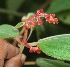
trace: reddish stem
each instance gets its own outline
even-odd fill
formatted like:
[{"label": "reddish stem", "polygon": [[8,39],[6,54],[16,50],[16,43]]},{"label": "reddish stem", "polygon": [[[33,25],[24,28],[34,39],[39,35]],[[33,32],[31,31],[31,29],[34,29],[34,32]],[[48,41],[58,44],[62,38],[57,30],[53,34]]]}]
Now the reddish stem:
[{"label": "reddish stem", "polygon": [[27,43],[28,42],[23,41],[24,45],[28,48],[32,47]]},{"label": "reddish stem", "polygon": [[28,31],[29,30],[25,29],[23,39],[23,40],[25,43],[27,38],[28,32]]}]

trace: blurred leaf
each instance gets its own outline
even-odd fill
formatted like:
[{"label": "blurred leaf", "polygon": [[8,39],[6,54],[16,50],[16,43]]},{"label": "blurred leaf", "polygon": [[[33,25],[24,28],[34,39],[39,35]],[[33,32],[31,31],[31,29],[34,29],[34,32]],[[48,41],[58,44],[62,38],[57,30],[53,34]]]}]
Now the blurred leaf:
[{"label": "blurred leaf", "polygon": [[70,34],[64,34],[62,35],[58,35],[49,37],[42,39],[39,40],[38,43],[39,46],[42,51],[46,54],[55,58],[63,60],[70,60]]},{"label": "blurred leaf", "polygon": [[24,23],[25,22],[20,22],[14,27],[18,28],[22,27]]},{"label": "blurred leaf", "polygon": [[51,4],[47,11],[45,12],[48,13],[55,13],[59,12],[70,9],[70,0],[54,0]]},{"label": "blurred leaf", "polygon": [[64,23],[65,24],[66,24],[70,25],[70,11],[65,11],[57,14],[58,19]]},{"label": "blurred leaf", "polygon": [[13,37],[17,37],[19,32],[18,31],[16,28],[10,25],[4,24],[5,25],[0,25],[0,38],[6,38]]},{"label": "blurred leaf", "polygon": [[[7,3],[7,8],[12,11],[17,11],[20,7],[23,2],[25,1],[23,0],[7,0],[6,5]],[[9,14],[9,18],[10,20],[14,18],[14,16]]]},{"label": "blurred leaf", "polygon": [[70,64],[65,63],[61,61],[48,59],[44,58],[39,58],[36,60],[36,64],[41,67],[70,67]]},{"label": "blurred leaf", "polygon": [[19,8],[24,1],[25,0],[7,0],[7,8],[11,10],[16,11],[18,8],[19,10]]}]

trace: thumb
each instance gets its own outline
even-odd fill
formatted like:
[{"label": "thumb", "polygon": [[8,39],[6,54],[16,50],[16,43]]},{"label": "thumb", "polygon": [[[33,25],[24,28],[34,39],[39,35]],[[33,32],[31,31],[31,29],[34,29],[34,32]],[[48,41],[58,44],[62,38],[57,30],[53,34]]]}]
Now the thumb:
[{"label": "thumb", "polygon": [[12,58],[7,61],[4,67],[22,67],[22,65],[24,62],[26,58],[27,57],[23,54],[20,54]]}]

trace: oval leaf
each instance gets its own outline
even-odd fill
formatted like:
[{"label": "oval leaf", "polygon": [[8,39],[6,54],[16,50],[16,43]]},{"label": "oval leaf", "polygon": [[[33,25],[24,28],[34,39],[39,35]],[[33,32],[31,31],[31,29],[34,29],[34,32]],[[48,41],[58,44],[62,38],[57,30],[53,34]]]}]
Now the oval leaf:
[{"label": "oval leaf", "polygon": [[58,35],[49,37],[42,39],[39,40],[38,43],[41,50],[46,54],[48,54],[48,55],[58,59],[65,60],[70,60],[70,34],[65,34],[61,35]]},{"label": "oval leaf", "polygon": [[18,28],[22,27],[24,23],[25,22],[20,22],[14,27]]},{"label": "oval leaf", "polygon": [[13,37],[17,37],[19,32],[16,28],[10,25],[4,24],[5,25],[0,25],[0,38],[6,38]]},{"label": "oval leaf", "polygon": [[36,60],[36,64],[41,67],[70,67],[70,64],[65,63],[62,61],[54,60],[43,58],[39,58]]}]

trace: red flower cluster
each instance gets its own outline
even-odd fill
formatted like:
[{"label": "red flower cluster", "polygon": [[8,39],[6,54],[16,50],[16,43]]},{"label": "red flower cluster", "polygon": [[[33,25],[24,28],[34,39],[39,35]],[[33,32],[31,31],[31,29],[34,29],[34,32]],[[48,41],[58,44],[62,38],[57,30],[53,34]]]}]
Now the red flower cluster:
[{"label": "red flower cluster", "polygon": [[42,22],[41,17],[44,17],[45,18],[47,22],[55,24],[56,23],[58,23],[58,19],[56,17],[55,19],[55,14],[48,14],[44,13],[43,9],[39,9],[41,10],[37,10],[36,14],[33,16],[32,16],[29,18],[25,20],[25,25],[24,23],[25,28],[30,29],[32,25],[33,26],[35,27],[37,23],[39,25],[43,24],[43,20]]},{"label": "red flower cluster", "polygon": [[31,47],[29,51],[30,53],[35,52],[37,52],[39,55],[41,52],[41,51],[39,47],[37,46],[35,47]]},{"label": "red flower cluster", "polygon": [[[51,23],[55,24],[56,23],[57,24],[58,23],[58,19],[56,17],[55,19],[55,14],[48,14],[44,13],[43,9],[39,9],[41,10],[37,10],[36,14],[33,16],[32,16],[29,18],[25,20],[24,27],[26,30],[30,29],[31,27],[35,27],[37,25],[35,24],[42,25],[43,24],[43,20],[42,22],[41,17],[43,17],[47,20],[45,21]],[[41,52],[38,46],[33,47],[29,45],[26,41],[24,43],[24,39],[23,37],[22,41],[26,47],[30,49],[29,51],[30,53],[35,52],[37,52],[39,54]],[[23,36],[25,37],[26,35]],[[23,33],[25,34],[27,33]]]}]

